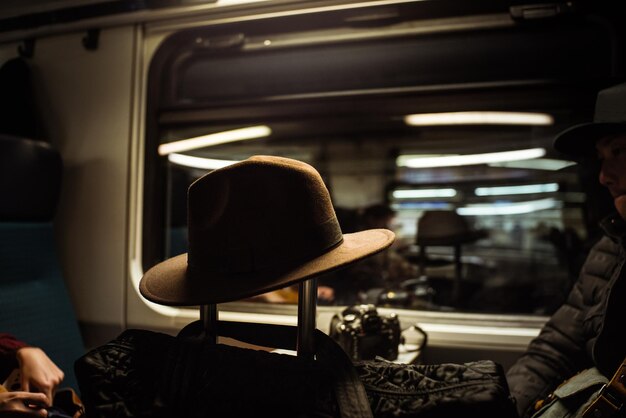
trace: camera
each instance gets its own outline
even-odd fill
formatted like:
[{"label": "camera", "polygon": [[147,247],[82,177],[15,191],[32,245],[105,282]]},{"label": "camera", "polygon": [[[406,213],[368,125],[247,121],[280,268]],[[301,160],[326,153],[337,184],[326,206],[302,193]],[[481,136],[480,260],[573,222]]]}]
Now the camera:
[{"label": "camera", "polygon": [[339,315],[334,315],[332,319],[329,334],[344,350],[353,360],[363,360],[372,359],[379,356],[389,360],[397,360],[401,333],[399,319],[395,313],[388,316],[380,316],[374,304],[363,304],[348,307]]}]

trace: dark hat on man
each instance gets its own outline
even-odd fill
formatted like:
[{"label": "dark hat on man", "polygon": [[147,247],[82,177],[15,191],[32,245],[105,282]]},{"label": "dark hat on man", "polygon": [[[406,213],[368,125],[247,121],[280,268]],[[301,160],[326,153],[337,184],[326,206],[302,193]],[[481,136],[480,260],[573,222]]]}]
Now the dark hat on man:
[{"label": "dark hat on man", "polygon": [[571,157],[581,159],[596,156],[595,142],[598,140],[605,137],[622,133],[626,133],[626,82],[600,91],[597,97],[593,122],[576,125],[567,129],[559,134],[554,141],[554,148],[558,151]]},{"label": "dark hat on man", "polygon": [[349,234],[342,234],[328,191],[319,173],[311,165],[292,159],[269,156],[254,156],[244,161],[209,173],[194,182],[188,189],[188,216],[189,252],[159,263],[146,272],[140,283],[140,292],[147,299],[156,303],[173,306],[211,304],[238,300],[285,287],[349,265],[389,247],[395,238],[393,232],[385,229],[372,229]]}]

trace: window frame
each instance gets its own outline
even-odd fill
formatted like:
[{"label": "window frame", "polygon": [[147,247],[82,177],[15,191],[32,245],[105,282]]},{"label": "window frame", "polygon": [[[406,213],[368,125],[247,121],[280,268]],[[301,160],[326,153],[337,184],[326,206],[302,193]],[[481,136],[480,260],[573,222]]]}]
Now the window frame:
[{"label": "window frame", "polygon": [[[400,311],[402,323],[434,324],[431,328],[434,336],[433,343],[459,347],[467,343],[466,337],[475,331],[495,329],[491,334],[483,331],[483,335],[493,335],[476,342],[476,347],[499,347],[505,350],[514,350],[524,346],[536,334],[547,318],[533,316],[454,313],[444,312]],[[170,121],[176,120],[176,111],[161,113],[152,99],[161,95],[160,80],[167,57],[155,53],[149,63],[145,131],[143,198],[143,208],[141,234],[142,258],[141,263],[144,269],[162,260],[158,253],[164,248],[162,233],[160,239],[154,237],[155,225],[159,225],[163,217],[164,205],[154,205],[147,202],[163,201],[165,190],[159,186],[165,184],[164,172],[156,153],[160,117]],[[220,305],[222,319],[234,319],[251,312],[255,315],[267,315],[265,320],[271,322],[274,316],[279,323],[291,322],[296,312],[295,306],[279,306],[234,302]],[[198,22],[190,25],[208,27],[214,34],[239,33],[229,28],[247,24],[253,28],[257,25],[262,25],[273,19],[279,20],[292,18],[294,22],[310,24],[310,11],[303,10],[299,12],[278,13],[262,18],[255,17],[253,12],[243,14],[239,17],[225,23],[218,21],[214,23]],[[361,13],[365,16],[371,11],[385,11],[389,5],[407,10],[416,5],[383,1],[383,6],[364,5],[314,12],[317,29],[324,25],[328,27],[352,17]],[[432,31],[456,29],[465,30],[472,20],[458,17],[444,7],[438,8],[428,4],[437,11],[432,14],[440,16],[439,27],[435,23],[428,30]],[[484,20],[484,13],[493,12],[493,5],[488,2],[477,2],[476,9],[471,11]],[[591,96],[603,83],[593,83],[577,93]],[[444,332],[437,325],[457,325],[468,332]],[[338,307],[319,307],[322,317],[338,311]],[[566,96],[569,87],[566,83],[552,87]],[[358,26],[344,31],[340,36],[349,37],[351,32],[358,33],[362,27]],[[494,18],[488,26],[499,27],[505,21]],[[518,329],[521,339],[512,339],[509,330]],[[499,7],[495,15],[508,16],[509,11]],[[169,23],[166,29],[173,34],[178,30]],[[414,16],[418,7],[406,16]],[[365,19],[367,25],[376,22]],[[466,12],[470,6],[464,6],[462,11]],[[182,28],[189,28],[190,24],[183,24]],[[471,92],[472,86],[463,86]],[[282,41],[290,42],[287,35]],[[331,20],[322,18],[333,15]],[[199,111],[195,117],[203,117]],[[438,2],[445,5],[451,2]],[[330,39],[321,41],[330,43]],[[371,92],[375,97],[378,92]],[[299,25],[294,23],[288,27]],[[462,89],[459,94],[465,94]]]}]

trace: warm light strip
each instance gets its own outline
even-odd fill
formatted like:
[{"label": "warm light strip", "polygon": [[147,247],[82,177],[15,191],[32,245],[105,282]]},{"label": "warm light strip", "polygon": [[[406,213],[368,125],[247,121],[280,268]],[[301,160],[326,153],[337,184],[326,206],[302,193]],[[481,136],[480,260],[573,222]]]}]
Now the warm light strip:
[{"label": "warm light strip", "polygon": [[271,129],[263,125],[244,128],[210,134],[198,137],[171,142],[159,145],[158,152],[162,156],[177,152],[181,152],[196,149],[213,146],[226,143],[265,137],[271,135]]},{"label": "warm light strip", "polygon": [[424,114],[413,114],[405,116],[404,120],[407,125],[416,126],[455,125],[468,124],[526,125],[553,125],[554,119],[551,115],[543,113],[519,112],[476,111],[463,112],[432,113]]},{"label": "warm light strip", "polygon": [[491,166],[498,167],[543,170],[557,171],[576,164],[574,161],[562,160],[543,158],[538,159],[519,161],[512,161],[488,164]]},{"label": "warm light strip", "polygon": [[168,160],[173,163],[179,165],[187,167],[208,170],[219,169],[236,163],[240,161],[234,160],[224,160],[214,159],[199,157],[190,156],[176,153],[168,154]]},{"label": "warm light strip", "polygon": [[476,196],[493,196],[506,195],[529,194],[542,193],[555,192],[559,190],[559,186],[558,183],[547,183],[545,184],[524,185],[512,186],[490,187],[480,187],[475,189]]},{"label": "warm light strip", "polygon": [[533,148],[529,149],[479,154],[459,155],[451,155],[435,157],[423,157],[419,155],[402,155],[397,158],[396,162],[397,166],[403,167],[416,168],[443,167],[484,164],[508,161],[515,161],[540,158],[546,154],[546,150],[542,148]]},{"label": "warm light strip", "polygon": [[560,203],[553,199],[542,199],[533,201],[502,204],[481,205],[469,205],[465,207],[457,208],[457,214],[465,216],[503,215],[509,215],[529,213],[549,209],[557,208]]},{"label": "warm light strip", "polygon": [[425,198],[450,197],[455,197],[457,193],[456,189],[445,188],[441,189],[416,189],[394,190],[392,196],[397,199]]}]

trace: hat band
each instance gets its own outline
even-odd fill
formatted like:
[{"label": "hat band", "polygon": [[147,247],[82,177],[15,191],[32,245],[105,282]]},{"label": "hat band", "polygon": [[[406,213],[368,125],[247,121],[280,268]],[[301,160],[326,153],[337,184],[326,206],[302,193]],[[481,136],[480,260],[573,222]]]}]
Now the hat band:
[{"label": "hat band", "polygon": [[257,236],[252,244],[249,239],[232,240],[221,245],[217,245],[211,248],[205,253],[189,249],[187,273],[190,278],[196,277],[206,279],[206,274],[233,275],[266,274],[288,270],[307,261],[312,260],[326,253],[339,245],[343,242],[343,235],[335,216],[327,221],[307,230],[291,231],[285,231],[286,235],[280,239],[276,238],[260,241]]}]

